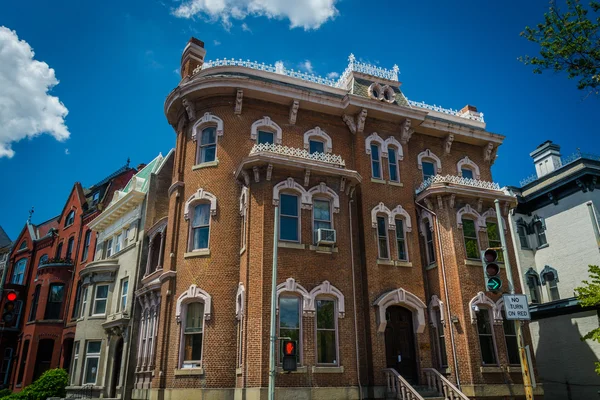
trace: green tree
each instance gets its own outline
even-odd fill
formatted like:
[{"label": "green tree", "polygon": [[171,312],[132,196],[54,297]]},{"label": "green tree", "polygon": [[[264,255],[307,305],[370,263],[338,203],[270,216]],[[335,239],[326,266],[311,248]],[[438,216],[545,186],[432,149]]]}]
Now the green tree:
[{"label": "green tree", "polygon": [[[540,45],[540,56],[532,56],[519,57],[520,61],[527,65],[533,65],[533,73],[540,73],[544,70],[565,71],[570,79],[578,79],[577,89],[586,90],[596,94],[600,88],[600,17],[597,13],[600,9],[600,1],[590,1],[589,8],[582,6],[579,0],[566,0],[567,11],[563,13],[556,4],[555,0],[551,0],[549,11],[544,14],[544,22],[539,24],[535,27],[526,27],[521,36]],[[588,16],[589,11],[595,13],[595,17]]]},{"label": "green tree", "polygon": [[2,398],[2,400],[45,400],[50,397],[58,397],[62,398],[66,397],[66,391],[65,389],[68,383],[68,373],[63,369],[58,368],[46,371],[34,382],[19,392],[10,394],[7,396]]},{"label": "green tree", "polygon": [[[589,307],[600,306],[600,267],[595,265],[589,265],[589,272],[591,281],[585,280],[582,282],[584,286],[575,288],[576,295],[582,307]],[[582,337],[582,340],[592,340],[600,343],[600,328],[596,328]],[[596,362],[596,367],[595,369],[596,373],[600,375],[600,362]]]}]

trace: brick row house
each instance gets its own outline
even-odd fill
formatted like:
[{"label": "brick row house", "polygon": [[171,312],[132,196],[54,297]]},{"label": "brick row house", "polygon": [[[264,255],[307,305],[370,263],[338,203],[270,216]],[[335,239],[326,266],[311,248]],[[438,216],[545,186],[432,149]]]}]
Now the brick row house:
[{"label": "brick row house", "polygon": [[[176,132],[172,182],[161,204],[169,206],[146,222],[146,258],[141,260],[136,317],[139,321],[135,382],[130,396],[135,399],[181,399],[198,396],[225,399],[266,399],[269,374],[269,333],[272,263],[277,262],[277,334],[298,340],[298,371],[284,375],[279,365],[276,377],[276,398],[316,397],[333,399],[384,398],[394,391],[417,395],[444,386],[473,399],[524,397],[514,325],[505,322],[501,295],[485,293],[480,250],[500,245],[499,223],[516,204],[516,197],[492,181],[491,168],[504,136],[487,131],[482,114],[470,105],[458,112],[409,101],[400,89],[397,66],[389,70],[358,62],[353,56],[337,82],[287,70],[280,64],[273,67],[242,61],[204,62],[204,43],[192,37],[183,51],[180,84],[167,96],[164,113]],[[500,200],[502,215],[495,214],[494,200]],[[503,255],[516,264],[513,248]],[[518,273],[513,270],[517,293],[521,291]],[[530,343],[529,329],[525,326],[525,342]]]}]

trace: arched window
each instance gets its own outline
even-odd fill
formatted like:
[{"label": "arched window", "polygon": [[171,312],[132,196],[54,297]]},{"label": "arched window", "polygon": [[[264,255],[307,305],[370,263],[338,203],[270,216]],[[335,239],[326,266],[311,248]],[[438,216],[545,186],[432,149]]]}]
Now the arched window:
[{"label": "arched window", "polygon": [[559,280],[557,271],[553,268],[547,265],[546,265],[542,271],[541,270],[540,276],[542,281],[542,285],[546,286],[549,300],[552,301],[559,300],[560,296],[557,283],[558,284]]},{"label": "arched window", "polygon": [[535,215],[532,220],[535,233],[537,241],[537,248],[544,247],[547,245],[546,232],[545,234],[546,228],[545,219]]},{"label": "arched window", "polygon": [[446,345],[445,340],[445,322],[443,304],[436,295],[433,295],[429,304],[430,320],[432,326],[434,330],[435,340],[438,359],[441,368],[445,368],[448,366]]},{"label": "arched window", "polygon": [[383,179],[383,173],[382,169],[381,162],[382,157],[387,157],[386,146],[384,140],[375,132],[369,136],[365,140],[365,145],[366,153],[371,156],[371,165],[372,177],[376,179]]},{"label": "arched window", "polygon": [[237,331],[238,365],[240,368],[243,364],[243,337],[244,327],[245,301],[245,289],[244,285],[240,282],[238,286],[238,290],[236,296],[236,316],[238,327]]},{"label": "arched window", "polygon": [[189,289],[180,296],[177,301],[176,314],[177,319],[181,324],[181,342],[179,368],[198,368],[202,366],[203,349],[205,320],[210,319],[211,311],[211,296],[207,293],[195,285],[191,285]]},{"label": "arched window", "polygon": [[273,204],[280,207],[280,225],[279,240],[293,242],[301,242],[301,205],[304,205],[303,208],[310,208],[312,205],[311,195],[299,184],[293,178],[289,178],[281,182],[274,186],[273,191]]},{"label": "arched window", "polygon": [[480,178],[480,171],[478,166],[471,160],[466,156],[458,162],[457,165],[457,169],[458,175],[464,178],[470,179],[474,179],[479,180]]},{"label": "arched window", "polygon": [[478,339],[479,337],[480,352],[483,365],[498,365],[498,359],[496,351],[493,327],[494,316],[496,309],[496,304],[482,292],[479,292],[470,302],[469,304],[472,322],[477,325]]},{"label": "arched window", "polygon": [[385,147],[384,151],[387,152],[388,157],[389,179],[390,181],[399,183],[400,181],[399,161],[403,159],[403,151],[401,145],[392,135],[385,140]]},{"label": "arched window", "polygon": [[406,210],[405,211],[401,205],[399,205],[391,211],[390,216],[394,220],[397,259],[401,261],[409,261],[409,258],[407,242],[407,233],[412,231],[412,225],[410,216]]},{"label": "arched window", "polygon": [[480,229],[479,223],[481,216],[468,203],[465,206],[458,210],[456,215],[458,228],[463,230],[463,236],[466,254],[466,259],[480,259],[480,247],[478,237],[478,232]]},{"label": "arched window", "polygon": [[529,289],[529,301],[533,304],[537,304],[541,302],[541,298],[539,289],[541,285],[539,276],[535,270],[531,266],[525,274],[525,278],[527,286]]},{"label": "arched window", "polygon": [[273,121],[268,117],[266,116],[261,119],[254,122],[251,127],[251,139],[256,141],[258,145],[259,144],[282,144],[282,129]]},{"label": "arched window", "polygon": [[[330,230],[334,229],[333,220],[333,213],[339,213],[339,197],[337,193],[330,188],[322,181],[320,184],[313,187],[307,193],[312,203],[313,213],[313,239],[315,244],[319,243],[318,237],[319,233],[319,229],[325,229]],[[334,239],[331,237],[320,238],[323,239]]]},{"label": "arched window", "polygon": [[417,160],[418,162],[418,169],[422,170],[423,176],[423,180],[425,181],[441,172],[441,160],[432,152],[428,148],[426,150],[418,154]]},{"label": "arched window", "polygon": [[24,281],[24,276],[26,268],[27,263],[27,259],[23,258],[23,259],[18,260],[13,270],[13,274],[11,279],[11,283],[14,284],[22,285]]},{"label": "arched window", "polygon": [[217,138],[223,135],[223,121],[219,118],[212,114],[207,112],[203,117],[197,120],[192,129],[192,140],[197,141],[196,164],[218,162],[217,155]]},{"label": "arched window", "polygon": [[73,210],[71,210],[68,214],[65,220],[64,227],[66,227],[73,224],[74,223],[75,215],[75,211]]},{"label": "arched window", "polygon": [[42,267],[42,266],[48,262],[49,258],[47,254],[45,254],[41,256],[39,260],[38,268]]},{"label": "arched window", "polygon": [[[307,290],[296,282],[294,278],[288,278],[285,282],[277,285],[277,302],[278,320],[277,324],[279,337],[288,337],[298,342],[297,360],[298,364],[302,363],[303,344],[302,339],[302,314],[309,311],[314,311],[314,307],[311,306],[311,297]],[[283,349],[279,350],[279,360],[281,361],[283,354]]]},{"label": "arched window", "polygon": [[309,151],[310,154],[317,153],[332,153],[332,141],[330,137],[327,133],[322,131],[318,126],[304,133],[304,148]]},{"label": "arched window", "polygon": [[184,218],[189,221],[188,252],[205,250],[209,250],[210,226],[211,216],[216,215],[217,207],[217,200],[215,196],[203,189],[200,189],[188,199],[185,205],[185,211]]},{"label": "arched window", "polygon": [[506,319],[506,315],[504,310],[502,313],[503,317],[503,328],[508,358],[510,365],[520,365],[520,360],[518,342],[515,325],[514,321]]},{"label": "arched window", "polygon": [[33,296],[32,303],[29,316],[28,318],[28,322],[30,321],[34,321],[36,318],[37,310],[39,299],[41,285],[37,284]]}]

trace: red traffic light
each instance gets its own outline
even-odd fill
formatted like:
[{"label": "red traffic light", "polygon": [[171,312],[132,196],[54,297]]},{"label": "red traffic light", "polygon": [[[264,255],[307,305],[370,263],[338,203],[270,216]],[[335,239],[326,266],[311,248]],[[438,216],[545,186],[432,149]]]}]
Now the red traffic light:
[{"label": "red traffic light", "polygon": [[499,266],[496,264],[492,264],[494,263],[486,265],[486,273],[488,277],[496,276],[499,274],[500,270]]},{"label": "red traffic light", "polygon": [[8,292],[6,297],[8,301],[15,301],[17,298],[17,294],[14,292]]},{"label": "red traffic light", "polygon": [[498,252],[495,250],[491,249],[487,249],[484,253],[484,258],[487,263],[495,262],[497,260],[498,256]]},{"label": "red traffic light", "polygon": [[283,345],[284,355],[287,356],[295,356],[296,354],[296,345],[295,341],[284,341]]}]

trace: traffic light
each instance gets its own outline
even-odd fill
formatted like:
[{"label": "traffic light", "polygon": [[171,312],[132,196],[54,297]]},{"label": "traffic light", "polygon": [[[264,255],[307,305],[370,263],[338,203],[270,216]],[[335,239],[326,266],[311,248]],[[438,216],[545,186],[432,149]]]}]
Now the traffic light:
[{"label": "traffic light", "polygon": [[290,340],[284,340],[282,344],[283,346],[283,352],[282,369],[287,372],[296,371],[297,369],[297,345],[296,341]]},{"label": "traffic light", "polygon": [[5,324],[10,324],[13,322],[14,316],[15,302],[18,297],[16,291],[7,291],[5,296],[4,311],[3,309],[2,320]]},{"label": "traffic light", "polygon": [[502,285],[502,281],[499,275],[500,273],[500,267],[497,262],[498,258],[498,251],[492,248],[489,248],[482,252],[482,260],[484,272],[485,282],[486,291],[497,292],[501,289]]}]

